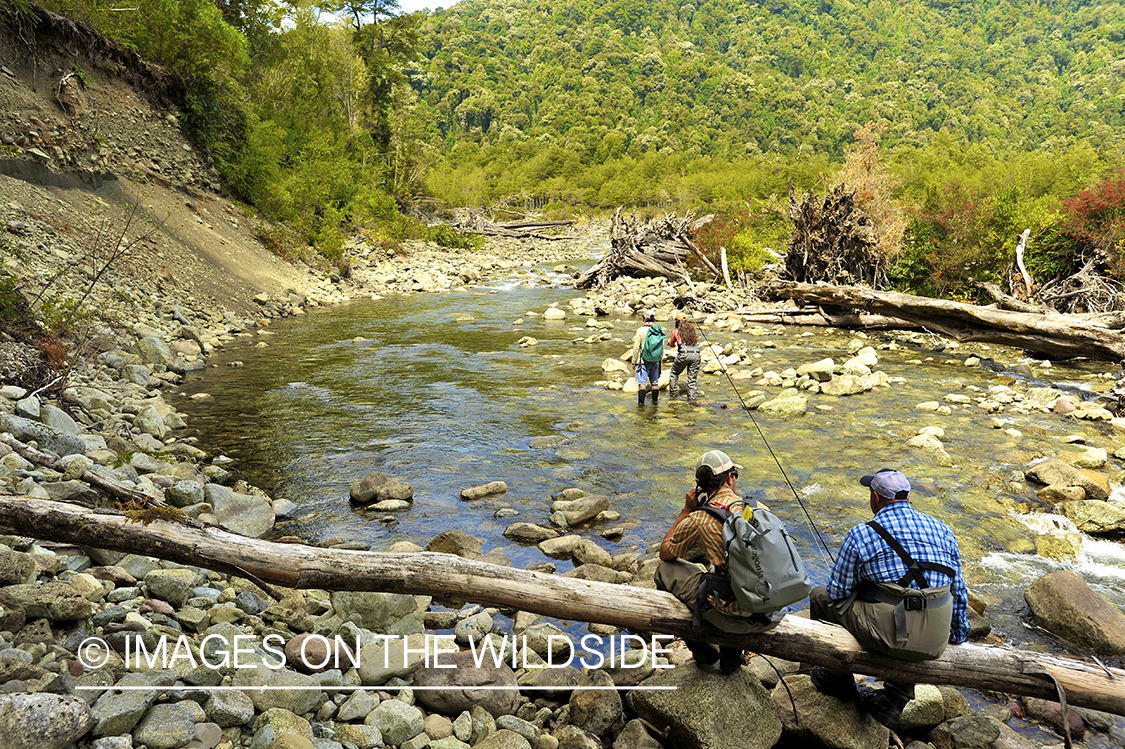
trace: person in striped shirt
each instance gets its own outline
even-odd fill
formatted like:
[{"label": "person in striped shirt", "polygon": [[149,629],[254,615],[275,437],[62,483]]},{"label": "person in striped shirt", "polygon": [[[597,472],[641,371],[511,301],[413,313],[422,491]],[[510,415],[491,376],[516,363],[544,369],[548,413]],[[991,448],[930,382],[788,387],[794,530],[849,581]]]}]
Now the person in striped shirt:
[{"label": "person in striped shirt", "polygon": [[[901,472],[885,468],[877,473],[861,477],[860,484],[868,488],[874,521],[851,528],[842,543],[827,585],[815,587],[810,596],[810,618],[842,625],[865,647],[904,660],[924,660],[938,657],[947,645],[965,642],[969,631],[967,588],[962,573],[958,541],[946,523],[914,509],[909,502],[910,482]],[[810,673],[817,690],[843,700],[855,700],[875,719],[894,731],[904,706],[914,695],[914,683],[884,681],[883,689],[857,688],[852,675],[816,667]]]},{"label": "person in striped shirt", "polygon": [[[699,566],[684,559],[692,549],[701,549],[714,572],[721,575],[727,574],[722,521],[710,513],[697,511],[705,504],[722,507],[735,514],[742,513],[744,502],[735,491],[740,465],[734,463],[725,452],[714,450],[703,454],[697,464],[695,475],[696,486],[687,492],[683,508],[661,543],[659,554],[661,562],[655,573],[656,588],[671,593],[695,612],[705,573]],[[781,622],[783,612],[759,616],[755,621],[743,616],[729,616],[718,599],[712,599],[712,606],[702,613],[702,619],[728,633],[754,633],[768,631]],[[698,665],[711,665],[718,662],[720,673],[729,674],[741,669],[743,661],[743,649],[726,646],[717,649],[709,643],[684,639]]]}]

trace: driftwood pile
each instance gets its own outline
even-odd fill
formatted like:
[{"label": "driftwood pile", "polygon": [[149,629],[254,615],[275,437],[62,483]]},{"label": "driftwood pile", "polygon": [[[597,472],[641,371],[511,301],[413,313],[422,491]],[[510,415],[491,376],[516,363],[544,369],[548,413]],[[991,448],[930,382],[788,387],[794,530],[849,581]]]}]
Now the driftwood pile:
[{"label": "driftwood pile", "polygon": [[623,217],[619,207],[614,215],[611,230],[611,250],[593,266],[578,277],[575,283],[576,288],[600,288],[619,276],[640,277],[664,277],[677,282],[692,283],[687,263],[694,260],[717,278],[721,273],[692,240],[691,236],[703,225],[711,220],[711,216],[696,219],[690,213],[680,219],[674,214],[667,214],[660,219],[645,223],[638,221],[635,216]]},{"label": "driftwood pile", "polygon": [[833,187],[821,202],[811,190],[798,203],[792,182],[790,182],[790,217],[794,223],[794,233],[788,248],[785,269],[785,277],[800,283],[826,283],[836,285],[866,284],[875,287],[884,285],[889,264],[877,250],[878,236],[873,219],[855,204],[855,193],[840,185]]}]

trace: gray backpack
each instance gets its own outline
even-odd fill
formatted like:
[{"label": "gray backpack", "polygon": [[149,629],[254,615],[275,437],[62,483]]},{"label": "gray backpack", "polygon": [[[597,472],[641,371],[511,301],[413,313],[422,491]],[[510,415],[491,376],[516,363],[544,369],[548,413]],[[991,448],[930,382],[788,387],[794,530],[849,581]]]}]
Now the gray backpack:
[{"label": "gray backpack", "polygon": [[723,522],[723,539],[726,552],[728,575],[731,591],[740,609],[748,614],[769,614],[802,600],[808,596],[812,588],[805,566],[781,520],[769,511],[761,508],[749,509],[741,515],[736,515],[724,508],[705,505],[699,509],[709,512]]}]

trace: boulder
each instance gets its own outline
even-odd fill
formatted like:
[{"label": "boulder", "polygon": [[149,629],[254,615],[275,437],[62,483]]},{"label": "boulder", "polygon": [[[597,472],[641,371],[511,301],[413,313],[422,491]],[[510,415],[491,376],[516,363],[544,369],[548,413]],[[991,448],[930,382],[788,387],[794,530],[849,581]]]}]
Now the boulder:
[{"label": "boulder", "polygon": [[596,670],[589,673],[595,686],[604,688],[595,690],[579,690],[572,693],[569,702],[571,723],[589,733],[599,736],[615,735],[623,728],[624,722],[623,703],[619,692],[610,688],[614,686],[613,680],[605,672]]},{"label": "boulder", "polygon": [[1000,731],[996,724],[984,714],[975,712],[946,721],[929,732],[929,741],[939,749],[956,749],[978,747],[991,747],[1000,736]]},{"label": "boulder", "polygon": [[364,724],[378,729],[385,743],[391,746],[398,746],[423,732],[424,715],[421,710],[400,700],[390,699],[382,702],[365,718]]},{"label": "boulder", "polygon": [[757,408],[761,412],[783,418],[791,418],[803,416],[807,410],[807,397],[795,390],[790,389],[783,392],[775,399],[762,402]]},{"label": "boulder", "polygon": [[360,649],[360,665],[357,670],[362,684],[366,686],[376,686],[384,684],[392,678],[397,677],[405,678],[418,668],[430,654],[424,634],[412,634],[404,638],[398,637],[366,645]]},{"label": "boulder", "polygon": [[808,375],[810,378],[819,382],[828,382],[832,378],[835,365],[833,359],[827,358],[819,361],[799,366],[796,371],[798,377]]},{"label": "boulder", "polygon": [[1076,486],[1084,489],[1087,499],[1104,500],[1109,498],[1109,487],[1107,478],[1092,471],[1077,468],[1057,458],[1052,458],[1036,463],[1025,470],[1024,475],[1027,480],[1050,486]]},{"label": "boulder", "polygon": [[361,628],[376,632],[385,632],[392,623],[415,612],[417,603],[413,596],[400,594],[358,591],[333,591],[330,599],[335,613],[342,621],[351,621]]},{"label": "boulder", "polygon": [[23,442],[36,441],[41,449],[55,453],[61,456],[73,454],[82,454],[86,452],[85,442],[76,435],[67,433],[36,421],[9,414],[0,414],[0,432],[9,432],[17,439]]},{"label": "boulder", "polygon": [[350,488],[350,501],[355,504],[365,505],[386,500],[392,500],[413,501],[414,491],[411,485],[400,479],[390,477],[380,471],[373,471],[359,481],[352,484]]},{"label": "boulder", "polygon": [[1056,509],[1073,522],[1078,529],[1084,532],[1094,534],[1119,534],[1125,530],[1125,504],[1088,499],[1084,501],[1071,501],[1061,502],[1056,505]]},{"label": "boulder", "polygon": [[[298,715],[314,711],[318,708],[321,693],[318,683],[313,677],[286,669],[275,669],[264,667],[236,668],[230,685],[245,691],[259,712],[265,712],[275,707]],[[254,687],[268,687],[268,689],[258,689]]]},{"label": "boulder", "polygon": [[945,450],[941,441],[935,436],[931,434],[920,434],[909,439],[906,444],[910,447],[920,451],[936,464],[947,467],[951,466],[955,463]]},{"label": "boulder", "polygon": [[507,539],[518,542],[536,544],[546,540],[559,537],[559,531],[545,526],[524,522],[516,522],[504,529],[503,536]]},{"label": "boulder", "polygon": [[552,513],[550,520],[552,524],[564,528],[578,526],[595,518],[602,512],[609,509],[609,498],[604,495],[587,495],[573,500],[558,500],[552,503]]},{"label": "boulder", "polygon": [[1033,582],[1025,591],[1025,599],[1037,624],[1076,645],[1102,655],[1125,655],[1125,614],[1091,589],[1082,576],[1072,570],[1064,570],[1047,574]]},{"label": "boulder", "polygon": [[133,738],[137,744],[146,746],[150,749],[178,749],[192,740],[195,728],[194,713],[185,706],[178,704],[158,704],[151,707],[133,733]]},{"label": "boulder", "polygon": [[94,720],[87,702],[79,697],[45,693],[19,694],[0,694],[0,745],[8,749],[63,749],[80,738],[92,727]]},{"label": "boulder", "polygon": [[459,529],[450,529],[440,533],[427,544],[426,551],[438,553],[450,554],[466,558],[476,558],[482,554],[483,548],[480,540]]},{"label": "boulder", "polygon": [[761,684],[744,670],[729,676],[698,669],[692,662],[673,669],[661,670],[644,682],[643,686],[671,686],[673,690],[634,690],[628,694],[628,703],[637,716],[652,725],[669,727],[666,745],[686,749],[768,749],[776,744],[782,733],[782,723],[773,700]]},{"label": "boulder", "polygon": [[275,515],[268,501],[259,496],[236,493],[229,488],[212,482],[205,486],[205,501],[213,506],[211,513],[216,523],[233,532],[250,537],[260,537],[272,529],[275,522]]},{"label": "boulder", "polygon": [[889,731],[859,708],[854,702],[843,702],[821,693],[815,688],[807,675],[788,675],[773,690],[772,695],[782,722],[787,730],[804,739],[814,739],[821,744],[836,749],[883,749],[888,745]]},{"label": "boulder", "polygon": [[847,396],[861,393],[872,388],[864,376],[853,370],[834,377],[821,385],[821,392],[828,395],[839,396]]},{"label": "boulder", "polygon": [[[450,655],[442,655],[439,661],[442,667],[436,667],[432,661],[414,671],[414,685],[424,687],[415,693],[415,699],[428,711],[454,717],[476,705],[480,705],[495,717],[514,714],[519,704],[519,695],[515,674],[506,662],[497,665],[486,649],[484,657],[477,659],[469,649]],[[502,687],[512,687],[509,692]],[[444,667],[452,663],[452,668]]]},{"label": "boulder", "polygon": [[91,708],[94,721],[93,736],[114,736],[130,733],[154,703],[161,692],[174,685],[177,677],[176,672],[171,670],[156,670],[147,672],[125,674],[115,687],[151,687],[151,689],[109,689],[101,694]]},{"label": "boulder", "polygon": [[49,582],[40,584],[11,585],[3,590],[11,596],[23,607],[27,618],[44,618],[50,621],[70,621],[82,619],[91,616],[92,610],[90,602],[68,583],[60,582]]}]

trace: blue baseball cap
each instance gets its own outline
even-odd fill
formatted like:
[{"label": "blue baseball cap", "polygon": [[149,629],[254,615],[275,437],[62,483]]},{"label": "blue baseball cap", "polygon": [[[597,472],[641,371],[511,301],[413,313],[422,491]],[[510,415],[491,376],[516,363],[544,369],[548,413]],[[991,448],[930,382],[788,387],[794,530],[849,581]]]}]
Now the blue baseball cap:
[{"label": "blue baseball cap", "polygon": [[883,498],[893,500],[907,499],[911,490],[911,486],[909,481],[903,473],[892,469],[884,468],[874,474],[863,476],[860,480],[860,484],[873,490]]}]

